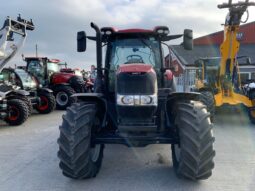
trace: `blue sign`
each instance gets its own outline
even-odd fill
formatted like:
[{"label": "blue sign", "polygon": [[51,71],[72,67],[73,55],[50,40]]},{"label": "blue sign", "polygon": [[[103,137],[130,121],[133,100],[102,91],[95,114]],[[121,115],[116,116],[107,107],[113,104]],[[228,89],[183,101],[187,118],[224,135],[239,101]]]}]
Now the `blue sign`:
[{"label": "blue sign", "polygon": [[237,33],[236,37],[238,41],[239,40],[243,40],[244,34],[245,33]]}]

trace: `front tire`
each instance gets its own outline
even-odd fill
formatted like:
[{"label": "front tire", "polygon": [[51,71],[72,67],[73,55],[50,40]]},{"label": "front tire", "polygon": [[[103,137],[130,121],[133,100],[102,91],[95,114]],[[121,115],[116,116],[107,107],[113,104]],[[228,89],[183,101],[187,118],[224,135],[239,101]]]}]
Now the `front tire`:
[{"label": "front tire", "polygon": [[212,131],[212,125],[209,118],[209,114],[206,110],[206,108],[201,102],[193,101],[183,102],[177,104],[176,111],[175,125],[179,134],[179,138],[180,144],[172,145],[172,151],[173,163],[175,171],[178,177],[182,177],[193,180],[200,180],[209,178],[212,174],[212,170],[214,167],[214,163],[213,159],[215,155],[215,152],[213,148],[214,139]]},{"label": "front tire", "polygon": [[11,99],[7,101],[7,105],[8,113],[9,113],[6,119],[4,120],[10,125],[15,126],[20,125],[26,121],[29,115],[29,111],[28,107],[25,102],[19,99]]},{"label": "front tire", "polygon": [[93,131],[99,124],[99,120],[96,116],[96,104],[80,103],[82,102],[74,104],[68,108],[66,113],[63,117],[63,122],[59,129],[60,129],[60,136],[58,140],[59,147],[58,156],[60,160],[59,166],[62,170],[63,175],[75,179],[83,179],[95,177],[99,171],[101,167],[103,157],[103,153],[104,145],[92,145],[91,142]]},{"label": "front tire", "polygon": [[17,99],[21,100],[27,105],[28,111],[28,115],[30,116],[32,114],[33,110],[33,106],[29,97],[28,96],[18,95],[20,96],[15,96],[11,98],[13,99]]}]

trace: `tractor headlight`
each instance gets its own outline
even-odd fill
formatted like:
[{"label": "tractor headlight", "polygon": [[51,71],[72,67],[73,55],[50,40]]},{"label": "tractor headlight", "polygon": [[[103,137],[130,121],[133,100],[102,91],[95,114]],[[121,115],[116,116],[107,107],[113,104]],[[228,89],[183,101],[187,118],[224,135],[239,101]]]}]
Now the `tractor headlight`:
[{"label": "tractor headlight", "polygon": [[122,96],[120,102],[125,105],[134,105],[134,97],[132,96]]},{"label": "tractor headlight", "polygon": [[150,96],[146,95],[142,95],[140,98],[141,105],[157,105],[157,95],[148,95]]},{"label": "tractor headlight", "polygon": [[128,106],[156,106],[157,104],[157,96],[156,94],[154,95],[117,95],[117,105]]}]

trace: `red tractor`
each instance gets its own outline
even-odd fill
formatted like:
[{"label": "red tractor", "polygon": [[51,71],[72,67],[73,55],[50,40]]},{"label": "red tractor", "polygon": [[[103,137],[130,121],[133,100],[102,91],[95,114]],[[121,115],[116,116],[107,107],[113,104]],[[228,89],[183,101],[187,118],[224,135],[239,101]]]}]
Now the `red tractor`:
[{"label": "red tractor", "polygon": [[[96,32],[96,36],[87,36],[84,31],[78,33],[78,52],[86,51],[86,39],[96,40],[97,48],[97,76],[94,86],[95,93],[82,93],[73,95],[78,98],[78,102],[69,107],[63,117],[63,121],[60,127],[60,136],[58,140],[59,148],[58,156],[60,160],[60,167],[65,176],[75,179],[91,178],[96,176],[100,169],[103,158],[104,144],[122,144],[132,147],[143,147],[150,144],[171,144],[172,152],[173,166],[178,176],[194,180],[208,179],[211,175],[214,164],[213,159],[215,155],[213,147],[214,140],[210,116],[205,105],[199,101],[200,93],[176,93],[174,89],[173,76],[168,72],[171,67],[166,67],[162,46],[167,41],[184,36],[183,48],[189,49],[193,48],[192,30],[185,30],[183,35],[169,35],[169,28],[164,26],[156,27],[152,30],[138,29],[117,30],[110,27],[100,28],[92,22],[91,26]],[[106,47],[105,64],[102,66],[102,47]]]},{"label": "red tractor", "polygon": [[51,60],[46,57],[27,57],[23,60],[25,60],[27,64],[26,66],[26,70],[31,74],[36,77],[38,81],[43,87],[47,87],[53,90],[53,92],[56,98],[56,105],[57,109],[65,109],[69,106],[76,101],[76,98],[71,96],[76,93],[81,93],[85,92],[85,83],[82,77],[76,75],[72,73],[70,73],[60,72],[61,67],[59,63],[60,63],[60,61],[55,59]]}]

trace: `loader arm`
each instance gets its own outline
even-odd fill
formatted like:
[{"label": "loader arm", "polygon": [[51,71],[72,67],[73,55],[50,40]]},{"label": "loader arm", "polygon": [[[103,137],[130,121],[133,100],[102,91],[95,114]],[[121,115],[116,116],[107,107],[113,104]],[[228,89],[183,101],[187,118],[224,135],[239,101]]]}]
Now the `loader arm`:
[{"label": "loader arm", "polygon": [[[7,17],[2,28],[0,30],[0,72],[8,62],[15,56],[18,51],[23,45],[25,41],[27,34],[26,30],[34,30],[34,26],[32,20],[28,21],[18,16],[17,20],[14,20],[9,17]],[[21,37],[18,40],[14,39],[14,34],[15,34]]]}]

